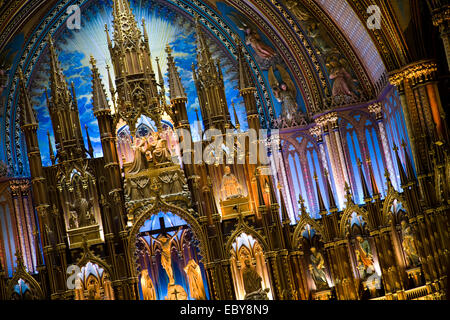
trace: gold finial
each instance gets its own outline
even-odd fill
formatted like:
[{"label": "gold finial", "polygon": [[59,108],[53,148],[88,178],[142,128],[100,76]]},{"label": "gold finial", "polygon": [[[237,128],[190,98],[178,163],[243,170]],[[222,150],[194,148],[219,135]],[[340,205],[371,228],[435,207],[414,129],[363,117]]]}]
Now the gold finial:
[{"label": "gold finial", "polygon": [[396,144],[394,144],[393,149],[393,151],[398,151],[398,148]]},{"label": "gold finial", "polygon": [[96,67],[96,61],[93,55],[91,53],[90,58],[90,62],[93,67]]},{"label": "gold finial", "polygon": [[166,50],[166,53],[170,56],[172,53],[172,49],[168,43],[166,46],[165,52]]},{"label": "gold finial", "polygon": [[401,147],[406,148],[407,146],[407,145],[404,140],[404,138],[403,140],[402,138]]},{"label": "gold finial", "polygon": [[360,167],[361,167],[362,163],[360,159],[358,157],[357,162],[357,166]]}]

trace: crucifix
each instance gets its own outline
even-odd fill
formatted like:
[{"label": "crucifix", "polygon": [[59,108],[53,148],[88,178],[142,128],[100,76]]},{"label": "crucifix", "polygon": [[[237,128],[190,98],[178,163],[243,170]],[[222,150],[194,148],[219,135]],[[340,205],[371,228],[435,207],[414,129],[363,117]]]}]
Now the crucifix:
[{"label": "crucifix", "polygon": [[[169,280],[169,286],[175,283],[172,266],[171,255],[171,246],[173,240],[182,229],[189,228],[185,225],[175,227],[171,227],[167,228],[163,217],[159,217],[160,226],[160,230],[154,230],[142,232],[140,236],[145,235],[149,236],[160,245],[161,249],[161,265],[165,270],[168,276]],[[167,233],[174,231],[176,231],[172,237]],[[155,234],[159,235],[156,237],[152,236]]]}]

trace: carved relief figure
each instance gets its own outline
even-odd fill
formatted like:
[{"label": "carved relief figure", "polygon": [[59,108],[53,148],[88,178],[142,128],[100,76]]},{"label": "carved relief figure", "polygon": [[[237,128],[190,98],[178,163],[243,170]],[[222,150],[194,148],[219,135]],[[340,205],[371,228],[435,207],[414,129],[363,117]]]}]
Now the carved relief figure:
[{"label": "carved relief figure", "polygon": [[252,266],[249,258],[244,260],[245,267],[244,267],[242,276],[243,278],[244,289],[246,294],[244,300],[268,300],[267,293],[270,290],[267,288],[263,290],[261,285],[262,280],[261,276],[257,273],[256,269]]},{"label": "carved relief figure", "polygon": [[167,172],[163,174],[160,175],[159,178],[162,183],[162,194],[177,194],[185,190],[185,185],[184,176],[178,172],[176,171],[174,172]]},{"label": "carved relief figure", "polygon": [[141,275],[141,284],[143,295],[143,299],[146,300],[156,300],[156,294],[154,286],[147,269],[143,269]]},{"label": "carved relief figure", "polygon": [[224,175],[222,180],[222,184],[221,191],[223,193],[224,197],[226,200],[234,198],[238,198],[243,196],[243,192],[242,187],[235,175],[231,172],[230,166],[226,166],[224,170]]},{"label": "carved relief figure", "polygon": [[197,300],[206,300],[206,294],[201,275],[201,271],[199,266],[192,258],[184,269],[185,273],[186,272],[188,279],[190,293],[191,297]]},{"label": "carved relief figure", "polygon": [[356,250],[355,252],[357,260],[357,268],[359,271],[361,279],[365,279],[370,273],[371,275],[374,271],[373,260],[373,256],[371,252],[371,247],[368,240],[364,239],[360,236],[356,236]]},{"label": "carved relief figure", "polygon": [[410,225],[404,220],[401,221],[402,245],[403,249],[408,259],[408,263],[412,266],[417,266],[420,262],[419,257],[416,246],[413,231]]},{"label": "carved relief figure", "polygon": [[311,247],[310,263],[309,268],[312,277],[316,285],[316,288],[319,290],[326,288],[328,288],[325,271],[325,262],[323,257],[321,253],[317,251],[316,247]]}]

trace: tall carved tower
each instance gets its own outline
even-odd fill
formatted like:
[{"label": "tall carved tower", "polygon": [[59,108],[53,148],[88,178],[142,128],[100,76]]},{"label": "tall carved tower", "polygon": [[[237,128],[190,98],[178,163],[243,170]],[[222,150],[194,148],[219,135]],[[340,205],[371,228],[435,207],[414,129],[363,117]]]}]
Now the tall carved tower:
[{"label": "tall carved tower", "polygon": [[205,131],[211,128],[219,129],[222,132],[231,127],[231,122],[225,92],[225,88],[223,75],[219,60],[215,61],[212,56],[211,52],[201,27],[199,18],[197,16],[196,21],[197,47],[197,69],[194,65],[192,66],[194,79],[197,90],[203,121]]},{"label": "tall carved tower", "polygon": [[113,15],[114,35],[113,42],[111,41],[108,30],[106,29],[109,50],[114,68],[117,98],[117,111],[119,116],[126,121],[130,128],[132,134],[134,134],[135,126],[140,116],[145,115],[151,118],[155,123],[157,128],[160,128],[161,115],[162,109],[160,98],[158,91],[158,85],[153,69],[150,49],[144,20],[142,21],[143,31],[143,36],[137,25],[137,23],[127,0],[114,0],[113,9]]}]

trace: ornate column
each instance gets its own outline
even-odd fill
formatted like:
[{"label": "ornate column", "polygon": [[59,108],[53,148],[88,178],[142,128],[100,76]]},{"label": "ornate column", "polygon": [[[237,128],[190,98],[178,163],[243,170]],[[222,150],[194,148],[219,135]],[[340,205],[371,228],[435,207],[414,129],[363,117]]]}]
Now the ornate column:
[{"label": "ornate column", "polygon": [[341,165],[341,169],[344,177],[344,184],[345,182],[349,184],[352,182],[349,179],[349,177],[347,169],[347,164],[345,158],[345,157],[342,146],[342,142],[338,126],[338,120],[337,113],[335,113],[331,116],[330,121],[330,122],[334,135],[334,137],[336,142],[337,150],[338,148],[339,161]]},{"label": "ornate column", "polygon": [[265,253],[265,255],[266,261],[269,275],[271,282],[272,291],[272,295],[274,300],[281,300],[283,299],[283,295],[281,285],[280,276],[278,271],[279,271],[276,265],[276,253],[273,251]]},{"label": "ornate column", "polygon": [[[323,136],[322,140],[324,140],[327,148],[328,155],[330,160],[331,170],[335,184],[337,197],[338,199],[340,209],[344,206],[345,198],[344,196],[345,194],[344,188],[345,184],[344,177],[342,173],[342,169],[340,163],[340,158],[338,152],[334,147],[330,135],[329,128],[328,124],[332,118],[337,117],[337,113],[330,113],[332,114],[327,114],[316,119],[316,122],[319,128],[321,128],[321,132]],[[335,133],[330,133],[333,135]]]},{"label": "ornate column", "polygon": [[317,125],[309,130],[311,135],[316,139],[319,150],[320,157],[322,164],[323,168],[327,171],[325,172],[330,172],[328,167],[328,163],[323,142],[322,129],[322,127]]},{"label": "ornate column", "polygon": [[[375,115],[378,125],[382,144],[383,152],[385,156],[386,163],[386,167],[391,177],[395,177],[395,173],[391,154],[387,138],[385,127],[383,120],[383,114],[382,107],[381,103],[378,102],[373,104],[368,107],[369,112],[373,113]],[[395,178],[393,182],[396,190],[399,190],[396,179]]]},{"label": "ornate column", "polygon": [[[411,64],[404,67],[391,73],[390,82],[398,87],[409,138],[410,139],[413,156],[419,175],[426,172],[430,169],[428,152],[431,144],[438,141],[448,141],[446,129],[445,113],[443,109],[436,81],[437,64],[430,60],[423,60]],[[407,101],[405,92],[409,92],[410,96]]]},{"label": "ornate column", "polygon": [[450,4],[448,3],[440,5],[444,2],[432,0],[427,0],[429,6],[431,10],[433,25],[439,28],[440,34],[444,45],[445,53],[446,51],[447,63],[450,71]]}]

